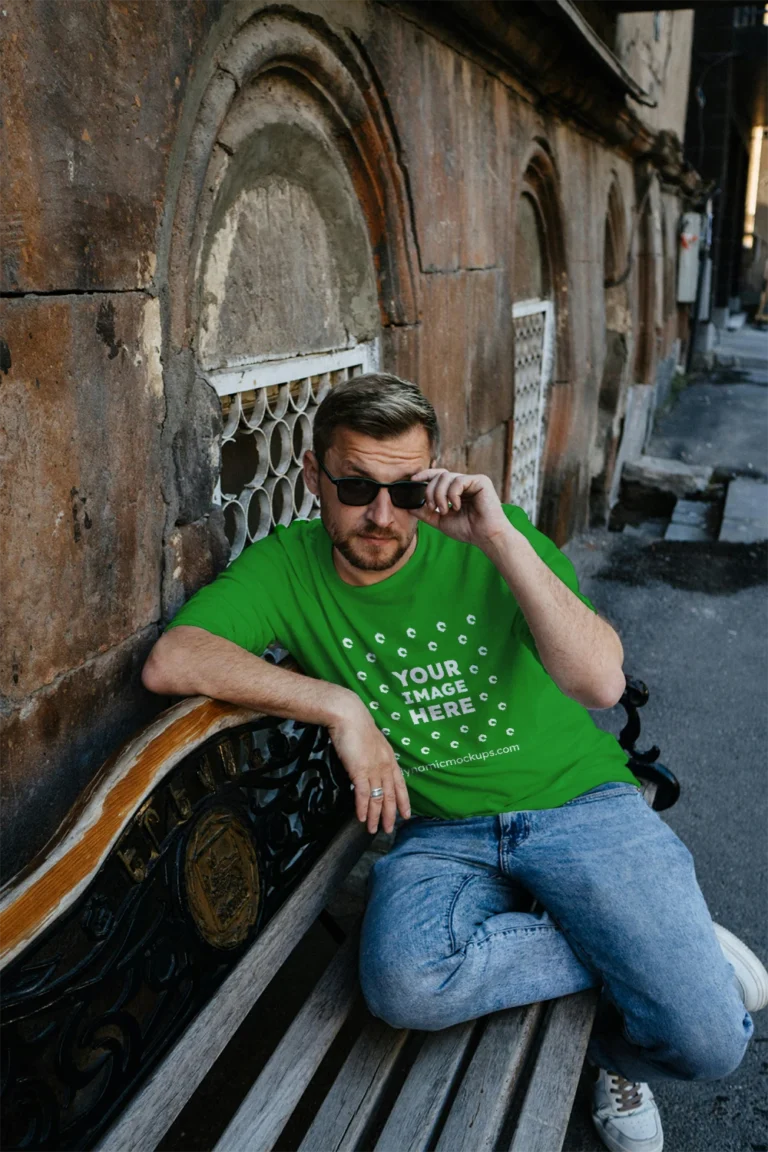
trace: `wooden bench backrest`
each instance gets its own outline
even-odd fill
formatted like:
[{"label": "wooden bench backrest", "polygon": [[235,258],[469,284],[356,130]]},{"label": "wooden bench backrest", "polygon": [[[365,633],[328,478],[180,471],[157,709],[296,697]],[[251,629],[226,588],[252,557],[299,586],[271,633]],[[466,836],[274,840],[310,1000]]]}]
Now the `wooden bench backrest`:
[{"label": "wooden bench backrest", "polygon": [[4,1147],[91,1148],[106,1138],[114,1148],[153,1148],[278,968],[373,838],[356,819],[346,776],[325,728],[271,717],[198,696],[169,708],[108,760],[44,850],[0,891],[0,963],[2,1019]]}]

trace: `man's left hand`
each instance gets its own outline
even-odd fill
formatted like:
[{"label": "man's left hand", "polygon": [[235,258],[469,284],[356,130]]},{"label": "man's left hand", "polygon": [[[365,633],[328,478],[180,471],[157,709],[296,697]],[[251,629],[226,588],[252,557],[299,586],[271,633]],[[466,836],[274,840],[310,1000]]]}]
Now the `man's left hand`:
[{"label": "man's left hand", "polygon": [[425,506],[411,511],[412,515],[460,542],[474,544],[485,550],[494,537],[509,529],[510,525],[490,478],[484,474],[468,475],[437,468],[430,468],[411,475],[413,481],[428,481]]}]

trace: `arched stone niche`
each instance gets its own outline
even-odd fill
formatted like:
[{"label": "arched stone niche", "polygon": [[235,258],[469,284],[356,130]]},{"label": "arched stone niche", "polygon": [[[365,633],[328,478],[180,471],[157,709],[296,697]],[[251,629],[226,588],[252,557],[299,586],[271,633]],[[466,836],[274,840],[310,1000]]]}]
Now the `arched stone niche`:
[{"label": "arched stone niche", "polygon": [[[560,544],[567,539],[576,491],[567,475],[568,442],[574,405],[568,283],[562,204],[559,191],[559,175],[548,145],[542,138],[533,142],[523,168],[524,174],[519,186],[518,221],[523,224],[520,207],[536,228],[536,244],[541,254],[538,268],[524,272],[521,264],[518,270],[522,290],[529,291],[538,285],[553,311],[553,336],[550,347],[546,389],[543,398],[542,445],[539,469],[537,527]],[[517,302],[523,299],[516,283],[513,296]],[[533,243],[533,229],[528,226],[529,246]]]},{"label": "arched stone niche", "polygon": [[[227,212],[243,215],[243,205],[235,209],[238,192],[260,186],[262,196],[280,198],[276,185],[292,183],[299,189],[294,206],[299,214],[313,211],[306,201],[311,197],[329,235],[342,233],[345,223],[353,228],[351,242],[363,239],[371,254],[381,324],[411,324],[419,320],[417,262],[406,191],[387,117],[373,80],[353,46],[314,19],[310,28],[298,11],[289,17],[274,12],[255,15],[218,50],[188,143],[176,201],[168,262],[169,302],[168,333],[173,348],[187,348],[193,340],[202,303],[198,289],[204,261]],[[360,282],[360,258],[355,256],[341,274],[340,304],[354,300],[353,280]],[[355,299],[354,309],[370,312],[366,303]],[[334,192],[341,195],[335,208],[328,206]],[[291,153],[290,143],[298,144],[298,153]],[[352,191],[358,203],[349,203]]]},{"label": "arched stone niche", "polygon": [[598,401],[597,428],[594,445],[590,497],[590,524],[606,525],[609,514],[609,496],[621,433],[620,414],[623,410],[633,346],[631,306],[629,292],[630,272],[625,207],[618,179],[613,173],[608,194],[604,225],[603,268],[605,327],[604,360]]},{"label": "arched stone niche", "polygon": [[249,359],[276,358],[343,347],[378,337],[380,321],[372,247],[354,185],[332,138],[332,125],[323,108],[298,87],[293,76],[270,73],[259,76],[237,96],[219,133],[209,175],[209,186],[215,188],[200,244],[196,273],[197,355],[201,368],[210,369]]},{"label": "arched stone niche", "polygon": [[169,616],[200,580],[186,578],[187,560],[180,538],[188,524],[197,532],[196,550],[212,550],[211,525],[225,556],[226,544],[215,514],[207,521],[219,466],[222,416],[218,398],[204,377],[207,371],[236,364],[324,351],[371,340],[387,325],[413,324],[419,319],[417,260],[406,190],[386,112],[367,65],[352,42],[315,16],[270,11],[255,14],[207,55],[207,76],[199,77],[199,102],[177,143],[175,195],[166,212],[167,231],[160,247],[159,276],[162,292],[164,382],[168,407],[165,436],[174,471],[168,482],[166,543],[175,542],[165,564],[164,615]]}]

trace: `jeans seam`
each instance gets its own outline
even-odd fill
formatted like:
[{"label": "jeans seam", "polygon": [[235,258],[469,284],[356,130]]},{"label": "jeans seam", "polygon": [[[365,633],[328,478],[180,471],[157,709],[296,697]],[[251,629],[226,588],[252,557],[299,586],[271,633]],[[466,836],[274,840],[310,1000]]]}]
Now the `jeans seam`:
[{"label": "jeans seam", "polygon": [[627,785],[628,792],[623,789],[613,789],[595,794],[586,794],[582,796],[578,796],[565,803],[562,807],[573,806],[586,803],[599,801],[611,797],[630,795],[640,795],[640,790],[632,785]]},{"label": "jeans seam", "polygon": [[447,926],[451,951],[450,955],[455,955],[457,951],[456,939],[453,930],[453,913],[459,897],[466,886],[476,878],[472,873],[464,877],[454,893],[449,906],[448,913]]},{"label": "jeans seam", "polygon": [[511,934],[519,936],[530,936],[545,931],[558,931],[557,926],[553,923],[543,923],[543,924],[517,928],[509,928],[489,933],[480,940],[469,940],[460,951],[462,954],[466,954],[467,948],[472,947],[479,948],[484,945],[491,942],[495,939],[501,938]]}]

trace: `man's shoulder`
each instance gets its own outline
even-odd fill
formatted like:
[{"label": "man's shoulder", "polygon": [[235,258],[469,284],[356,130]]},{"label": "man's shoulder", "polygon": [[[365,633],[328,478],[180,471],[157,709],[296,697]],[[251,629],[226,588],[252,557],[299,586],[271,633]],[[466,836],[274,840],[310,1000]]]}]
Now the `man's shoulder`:
[{"label": "man's shoulder", "polygon": [[319,517],[311,520],[295,519],[288,525],[277,524],[269,534],[245,547],[238,558],[230,565],[230,569],[253,571],[263,564],[279,564],[296,561],[305,554],[307,549],[313,547],[319,532],[323,530],[322,523]]}]

